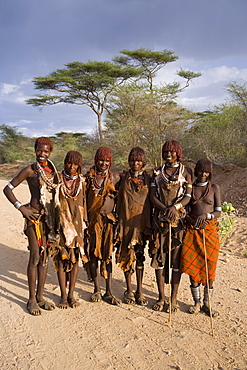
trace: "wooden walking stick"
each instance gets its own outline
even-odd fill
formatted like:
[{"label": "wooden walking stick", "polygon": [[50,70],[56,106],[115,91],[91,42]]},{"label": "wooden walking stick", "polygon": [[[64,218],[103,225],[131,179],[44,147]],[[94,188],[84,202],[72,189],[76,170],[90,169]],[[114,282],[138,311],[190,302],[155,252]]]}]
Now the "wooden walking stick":
[{"label": "wooden walking stick", "polygon": [[172,279],[171,270],[171,241],[172,243],[171,236],[171,224],[172,223],[168,222],[169,226],[168,245],[168,263],[169,267],[168,272],[168,284],[169,304],[169,313],[168,322],[168,326],[171,327],[171,314],[172,310],[171,297],[171,277]]},{"label": "wooden walking stick", "polygon": [[212,334],[212,336],[214,336],[214,332],[212,316],[212,312],[211,301],[209,289],[209,277],[208,272],[207,255],[206,249],[205,236],[205,231],[206,230],[202,229],[203,237],[203,243],[205,259],[206,278],[207,283],[208,301],[209,305],[210,319]]}]

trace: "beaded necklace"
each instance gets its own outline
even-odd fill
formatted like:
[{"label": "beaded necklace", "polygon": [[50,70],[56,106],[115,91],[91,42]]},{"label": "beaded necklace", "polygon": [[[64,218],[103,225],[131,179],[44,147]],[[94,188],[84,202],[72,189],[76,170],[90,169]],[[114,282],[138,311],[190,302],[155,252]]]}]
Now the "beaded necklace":
[{"label": "beaded necklace", "polygon": [[48,167],[48,162],[46,161],[44,162],[39,162],[39,163],[44,170],[49,173],[53,172],[51,171],[53,170]]},{"label": "beaded necklace", "polygon": [[[58,184],[54,183],[54,175],[51,176],[53,177],[48,177],[45,172],[43,168],[37,160],[37,158],[35,163],[38,174],[45,183],[49,192],[50,192],[57,187]],[[48,160],[48,161],[54,170],[56,176],[57,176],[57,172],[55,167],[51,160]],[[52,170],[51,171],[52,173]]]},{"label": "beaded necklace", "polygon": [[[199,183],[195,181],[193,184],[192,190],[192,194],[193,204],[195,204],[199,201],[203,201],[207,196],[209,192],[209,182],[207,181],[203,183]],[[195,186],[199,186],[200,187],[205,186],[206,184],[206,187],[204,193],[200,196],[202,197],[197,198],[195,195],[195,194],[194,190]]]},{"label": "beaded necklace", "polygon": [[130,174],[129,178],[134,186],[135,188],[134,190],[139,193],[140,191],[140,190],[144,184],[144,180],[143,171],[139,172],[135,172],[130,169]]},{"label": "beaded necklace", "polygon": [[[178,183],[177,179],[178,181],[179,166],[180,168],[179,164],[178,164],[171,166],[164,164],[161,169],[161,175],[165,182],[170,184],[174,184],[174,185]],[[173,174],[169,175],[166,170],[166,167],[171,167],[176,168],[175,172]]]},{"label": "beaded necklace", "polygon": [[103,178],[103,180],[101,184],[98,184],[97,180],[96,179],[96,175],[90,178],[91,182],[91,187],[94,193],[97,193],[97,195],[100,195],[102,192],[104,188],[105,179],[108,173],[108,171],[103,172],[99,172],[95,170],[95,173]]},{"label": "beaded necklace", "polygon": [[[62,185],[64,193],[68,198],[72,198],[75,200],[76,200],[80,190],[80,184],[79,177],[80,176],[76,175],[72,177],[73,182],[72,183],[71,187],[67,186],[64,179],[63,178]],[[67,177],[66,178],[66,174],[65,171],[62,171],[62,174],[64,178],[69,179],[67,178],[68,177],[72,178],[67,174]],[[72,190],[73,188],[74,186],[75,188],[72,194],[69,193],[68,190]]]},{"label": "beaded necklace", "polygon": [[67,172],[63,170],[62,173],[67,180],[74,180],[78,178],[78,174],[74,175],[75,176],[70,176],[70,175],[66,173]]}]

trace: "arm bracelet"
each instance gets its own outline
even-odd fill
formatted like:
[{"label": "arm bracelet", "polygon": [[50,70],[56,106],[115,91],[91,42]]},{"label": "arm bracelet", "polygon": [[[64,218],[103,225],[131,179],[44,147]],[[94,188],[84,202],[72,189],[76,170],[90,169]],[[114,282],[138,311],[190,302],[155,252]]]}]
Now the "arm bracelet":
[{"label": "arm bracelet", "polygon": [[15,208],[19,210],[19,208],[23,205],[18,201],[17,201],[13,204]]},{"label": "arm bracelet", "polygon": [[173,206],[177,209],[176,210],[182,209],[181,208],[183,207],[182,203],[178,203]]},{"label": "arm bracelet", "polygon": [[222,207],[215,207],[214,210],[216,211],[220,211],[221,212],[222,211]]},{"label": "arm bracelet", "polygon": [[9,182],[7,185],[12,191],[15,187]]}]

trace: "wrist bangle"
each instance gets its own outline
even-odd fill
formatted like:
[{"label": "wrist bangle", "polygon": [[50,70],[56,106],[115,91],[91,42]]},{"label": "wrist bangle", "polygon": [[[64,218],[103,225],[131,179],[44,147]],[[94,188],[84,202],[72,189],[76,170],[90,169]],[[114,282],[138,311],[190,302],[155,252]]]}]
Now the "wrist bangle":
[{"label": "wrist bangle", "polygon": [[19,210],[19,208],[23,205],[18,201],[17,201],[13,204],[15,208]]},{"label": "wrist bangle", "polygon": [[177,209],[176,210],[182,209],[181,208],[183,207],[182,203],[178,203],[173,206]]},{"label": "wrist bangle", "polygon": [[209,221],[210,220],[214,219],[214,215],[210,213],[206,213],[206,217]]}]

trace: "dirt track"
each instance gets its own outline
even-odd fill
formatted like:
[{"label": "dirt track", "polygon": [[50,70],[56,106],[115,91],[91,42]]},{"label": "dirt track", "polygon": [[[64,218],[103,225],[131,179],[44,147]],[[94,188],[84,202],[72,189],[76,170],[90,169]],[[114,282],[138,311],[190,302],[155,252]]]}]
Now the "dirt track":
[{"label": "dirt track", "polygon": [[[90,295],[93,291],[93,285],[87,282],[85,272],[80,268],[76,292],[81,304],[79,308],[63,311],[56,308],[53,312],[43,311],[40,317],[32,317],[26,310],[28,293],[26,273],[26,267],[28,259],[27,240],[22,232],[23,222],[21,215],[5,198],[2,191],[7,181],[0,180],[0,214],[1,220],[0,253],[0,276],[1,280],[0,311],[1,330],[0,335],[1,350],[0,355],[0,369],[7,369],[106,369],[110,370],[139,369],[168,369],[199,370],[220,369],[243,370],[247,368],[246,340],[247,342],[246,293],[247,260],[243,254],[246,248],[247,227],[247,217],[238,217],[233,235],[221,252],[215,286],[214,306],[220,313],[220,317],[213,320],[215,336],[212,338],[209,318],[202,314],[195,316],[187,314],[187,309],[192,303],[188,277],[183,275],[178,298],[181,311],[172,316],[172,328],[167,325],[168,315],[164,312],[158,313],[150,310],[157,297],[157,290],[153,271],[149,266],[149,257],[147,257],[144,284],[144,292],[149,301],[147,308],[123,305],[119,307],[111,306],[104,302],[98,303],[90,303]],[[45,296],[57,305],[59,301],[59,290],[56,275],[50,260]],[[115,295],[122,299],[125,288],[122,271],[114,264],[114,279],[113,290]],[[20,201],[28,201],[28,190],[26,185],[21,185],[14,191]]]}]

